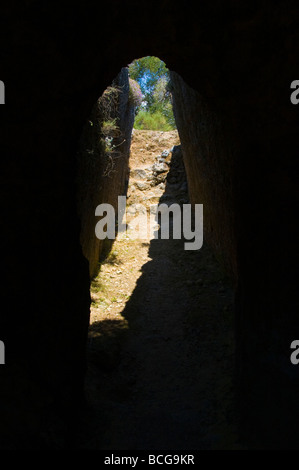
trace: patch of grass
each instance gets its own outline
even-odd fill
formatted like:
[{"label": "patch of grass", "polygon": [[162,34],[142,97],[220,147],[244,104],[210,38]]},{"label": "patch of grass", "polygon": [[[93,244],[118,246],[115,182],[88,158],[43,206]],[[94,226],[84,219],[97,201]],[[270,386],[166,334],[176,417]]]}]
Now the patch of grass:
[{"label": "patch of grass", "polygon": [[111,119],[103,122],[102,125],[102,129],[101,127],[102,132],[105,136],[109,136],[113,134],[117,131],[118,131],[118,127],[116,123],[116,117],[115,119]]},{"label": "patch of grass", "polygon": [[99,282],[101,281],[94,279],[91,284],[90,290],[92,294],[97,294],[101,292],[101,293],[105,294],[106,290],[106,286],[101,283]]},{"label": "patch of grass", "polygon": [[92,300],[91,304],[92,304],[93,307],[98,308],[96,307],[100,307],[104,308],[107,307],[107,302],[106,300],[101,298],[101,299],[96,300]]},{"label": "patch of grass", "polygon": [[118,253],[119,255],[118,251],[114,250],[112,250],[109,254],[105,261],[104,260],[104,264],[114,264],[117,260],[118,262]]}]

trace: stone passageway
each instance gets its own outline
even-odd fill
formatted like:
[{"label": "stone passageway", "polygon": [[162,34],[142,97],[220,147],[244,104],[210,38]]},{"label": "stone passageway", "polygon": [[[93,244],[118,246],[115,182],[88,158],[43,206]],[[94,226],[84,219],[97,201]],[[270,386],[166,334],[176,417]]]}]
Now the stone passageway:
[{"label": "stone passageway", "polygon": [[[191,3],[166,0],[155,4],[154,21],[146,2],[95,2],[67,5],[42,2],[7,2],[1,13],[2,50],[0,79],[5,85],[5,105],[1,105],[1,162],[2,277],[0,339],[5,344],[5,364],[0,369],[0,446],[4,449],[48,449],[76,447],[73,434],[77,433],[78,447],[91,449],[138,448],[237,447],[234,416],[238,416],[240,441],[249,449],[298,449],[299,394],[299,366],[291,363],[291,343],[299,339],[298,292],[298,157],[298,106],[292,102],[293,82],[298,80],[299,3],[294,0],[275,2],[200,2],[196,10]],[[94,273],[104,244],[95,237],[95,207],[104,202],[116,207],[117,197],[124,193],[130,138],[134,114],[126,65],[147,53],[157,54],[170,70],[173,111],[182,146],[191,202],[204,204],[205,245],[197,252],[186,252],[180,240],[116,240],[92,287],[92,307],[90,328],[90,278]],[[171,181],[163,187],[163,172],[153,175],[146,167],[154,165],[156,157],[179,143],[162,141],[155,151],[155,135],[140,144],[140,159],[131,169],[140,171],[131,177],[140,183],[129,188],[128,208],[133,218],[136,205],[169,195]],[[234,281],[235,292],[232,313],[232,291],[209,249],[208,241]],[[108,116],[110,124],[117,123],[122,135],[112,124],[111,135],[102,132]],[[161,176],[161,182],[152,186],[150,178]],[[86,397],[88,407],[78,420]],[[85,374],[88,331],[88,370]],[[99,100],[110,83],[109,93]],[[234,415],[233,402],[239,406]]]},{"label": "stone passageway", "polygon": [[102,264],[99,274],[92,283],[92,303],[88,350],[88,368],[86,387],[88,409],[79,435],[79,447],[91,449],[169,449],[238,449],[237,431],[234,410],[233,372],[234,368],[233,289],[206,242],[198,251],[184,251],[184,240],[134,239],[130,238],[130,221],[135,219],[139,209],[158,202],[182,204],[188,202],[188,193],[177,132],[134,131],[130,164],[131,176],[128,189],[127,210],[129,227],[126,234],[120,233],[108,257]]}]

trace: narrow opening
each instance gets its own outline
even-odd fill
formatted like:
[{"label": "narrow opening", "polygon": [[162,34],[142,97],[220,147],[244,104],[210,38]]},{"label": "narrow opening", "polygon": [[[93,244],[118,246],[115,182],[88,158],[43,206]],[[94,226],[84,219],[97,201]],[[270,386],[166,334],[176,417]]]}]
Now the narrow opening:
[{"label": "narrow opening", "polygon": [[[83,230],[81,239],[83,250],[91,265],[91,311],[88,348],[88,371],[86,381],[86,394],[92,410],[81,445],[99,449],[191,449],[236,448],[236,424],[233,416],[234,404],[233,381],[234,360],[233,305],[233,288],[209,245],[205,241],[199,249],[185,249],[187,240],[183,225],[184,207],[191,206],[184,152],[174,115],[171,77],[165,63],[156,57],[149,56],[132,61],[106,90],[96,104],[82,135],[79,162],[79,206]],[[102,211],[95,218],[95,207],[104,203],[110,204],[115,209],[111,219]],[[110,236],[99,238],[95,235],[96,222],[105,218],[98,231],[109,232],[109,223],[115,223]],[[201,227],[193,205],[190,231]],[[170,234],[163,237],[162,231],[164,214]],[[125,199],[125,210],[119,210],[119,195]]]}]

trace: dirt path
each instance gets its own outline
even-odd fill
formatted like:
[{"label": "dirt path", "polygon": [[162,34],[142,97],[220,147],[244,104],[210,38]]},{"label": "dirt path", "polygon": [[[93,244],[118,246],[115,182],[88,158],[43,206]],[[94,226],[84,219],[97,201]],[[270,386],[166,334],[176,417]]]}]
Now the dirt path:
[{"label": "dirt path", "polygon": [[[86,386],[89,408],[82,431],[81,447],[91,449],[145,450],[164,449],[170,450],[207,449],[238,449],[233,408],[233,357],[234,341],[232,329],[232,289],[206,243],[197,251],[184,251],[184,240],[131,239],[128,231],[118,237],[107,260],[103,263],[99,275],[92,284],[92,302],[89,347],[89,364]],[[169,165],[171,154],[170,149],[179,142],[176,132],[164,133],[135,130],[132,143],[131,174],[128,196],[129,220],[136,218],[136,205],[141,204],[148,206],[161,198],[169,202],[185,203],[186,189],[179,178],[172,179],[172,185],[164,179],[168,172],[149,172],[154,164]]]}]

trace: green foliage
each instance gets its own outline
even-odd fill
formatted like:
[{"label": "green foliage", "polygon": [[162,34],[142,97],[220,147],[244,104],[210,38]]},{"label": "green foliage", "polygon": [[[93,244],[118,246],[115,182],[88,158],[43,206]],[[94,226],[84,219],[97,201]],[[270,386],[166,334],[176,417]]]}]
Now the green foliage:
[{"label": "green foliage", "polygon": [[158,58],[153,56],[148,56],[140,59],[134,60],[129,66],[129,73],[130,77],[138,82],[145,99],[150,101],[157,82],[159,78],[165,75],[168,75],[168,70],[166,67],[165,63]]},{"label": "green foliage", "polygon": [[101,129],[102,133],[105,137],[114,136],[118,133],[119,133],[119,128],[117,124],[117,119],[115,118],[113,119],[107,120],[102,122],[102,126]]},{"label": "green foliage", "polygon": [[[171,94],[169,90],[169,73],[164,62],[158,58],[153,56],[148,56],[133,61],[129,66],[130,79],[137,81],[143,94],[143,101],[137,110],[137,114],[134,127],[138,129],[165,130],[171,130],[176,128],[175,121],[172,109]],[[160,124],[162,128],[156,128]]]},{"label": "green foliage", "polygon": [[153,130],[168,131],[174,129],[167,121],[165,116],[159,111],[151,113],[144,110],[140,110],[135,119],[134,128],[144,130]]},{"label": "green foliage", "polygon": [[150,112],[160,112],[165,118],[171,129],[176,129],[175,119],[173,113],[171,98],[171,95],[168,89],[168,84],[169,82],[166,76],[162,76],[157,82],[153,95],[154,100]]}]

